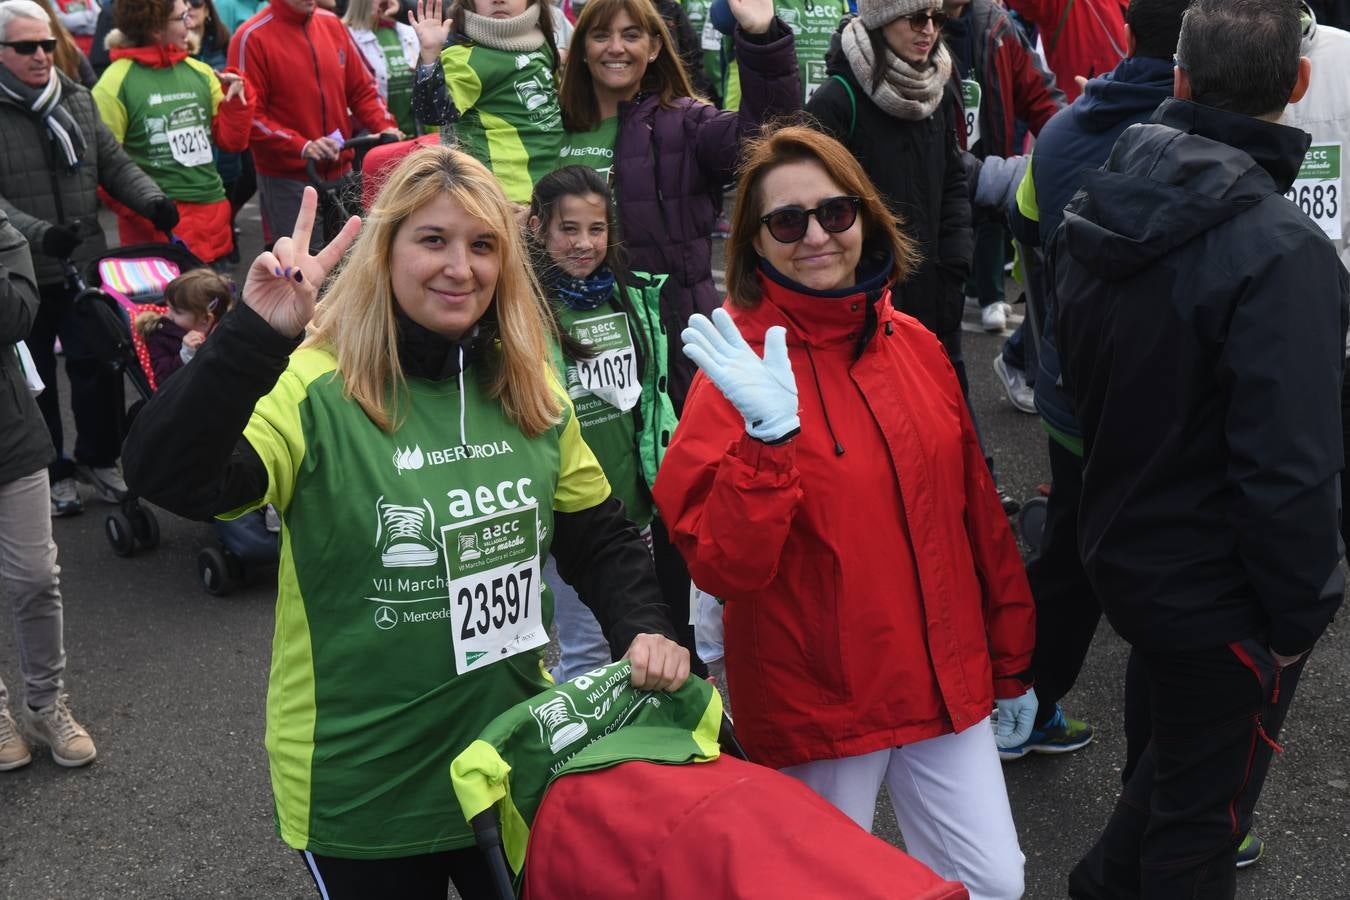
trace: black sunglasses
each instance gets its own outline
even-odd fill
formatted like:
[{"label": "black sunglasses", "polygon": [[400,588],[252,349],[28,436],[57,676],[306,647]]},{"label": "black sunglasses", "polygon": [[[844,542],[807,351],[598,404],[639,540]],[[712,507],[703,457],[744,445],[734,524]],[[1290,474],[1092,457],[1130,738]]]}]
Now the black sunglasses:
[{"label": "black sunglasses", "polygon": [[923,11],[904,17],[915,31],[922,31],[929,20],[933,22],[935,29],[940,31],[948,21],[949,17],[946,13],[939,11]]},{"label": "black sunglasses", "polygon": [[814,215],[817,221],[824,230],[831,233],[840,233],[848,230],[855,222],[862,203],[861,198],[854,196],[842,196],[825,199],[817,208],[807,209],[796,206],[783,207],[760,217],[760,222],[766,225],[771,236],[780,243],[794,243],[801,240],[807,232],[810,217]]},{"label": "black sunglasses", "polygon": [[10,47],[18,54],[22,56],[29,56],[34,55],[39,47],[48,55],[53,55],[58,42],[54,39],[36,40],[6,41],[0,41],[0,46]]}]

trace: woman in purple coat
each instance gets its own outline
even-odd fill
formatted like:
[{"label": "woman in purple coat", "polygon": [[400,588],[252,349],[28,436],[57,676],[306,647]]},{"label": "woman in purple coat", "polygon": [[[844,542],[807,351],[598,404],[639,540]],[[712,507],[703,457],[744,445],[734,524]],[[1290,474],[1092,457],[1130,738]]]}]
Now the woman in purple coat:
[{"label": "woman in purple coat", "polygon": [[721,111],[695,96],[667,29],[649,0],[588,0],[579,16],[560,90],[564,129],[562,164],[589,164],[608,177],[614,189],[625,243],[633,269],[669,275],[662,292],[662,324],[669,340],[670,396],[679,411],[696,368],[680,352],[678,336],[694,312],[710,313],[722,300],[711,274],[711,237],[722,187],[732,181],[740,145],[748,134],[773,117],[800,109],[799,75],[792,31],[775,15],[772,0],[730,0],[737,25],[734,37],[743,95],[740,111]]}]

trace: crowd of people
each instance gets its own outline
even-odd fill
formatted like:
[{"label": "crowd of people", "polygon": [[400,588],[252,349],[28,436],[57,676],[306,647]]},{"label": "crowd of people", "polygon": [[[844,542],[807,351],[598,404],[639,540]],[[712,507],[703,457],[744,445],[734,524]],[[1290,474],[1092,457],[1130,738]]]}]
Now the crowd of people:
[{"label": "crowd of people", "polygon": [[[322,896],[490,894],[493,881],[451,792],[447,766],[497,715],[560,681],[626,657],[635,687],[671,691],[692,676],[723,680],[746,755],[805,784],[867,831],[884,784],[910,854],[978,899],[1022,896],[1024,862],[1000,763],[1086,747],[1095,729],[1063,709],[1103,615],[1127,644],[1122,792],[1095,845],[1065,876],[1072,898],[1234,897],[1237,870],[1262,854],[1251,818],[1307,657],[1342,603],[1350,240],[1340,156],[1350,123],[1350,37],[1341,4],[1291,0],[585,0],[266,0],[0,0],[0,579],[12,602],[24,696],[13,705],[0,681],[0,773],[27,765],[39,744],[62,766],[86,766],[98,753],[65,695],[62,608],[51,519],[134,496],[272,546],[279,563],[266,738],[279,837],[299,854]],[[1024,289],[1028,313],[991,362],[1012,407],[1041,418],[1051,479],[1043,528],[1024,563],[972,403],[961,339],[966,310],[994,334],[1010,325],[1005,262]],[[196,260],[130,321],[154,395],[129,424],[120,373],[106,365],[76,298],[87,267],[108,253],[99,207],[113,213],[120,246],[176,244]],[[257,199],[265,248],[234,286],[242,208]],[[76,436],[68,454],[56,382],[63,355]],[[713,245],[725,238],[725,291],[714,283]],[[550,676],[542,660],[553,637],[561,658]],[[358,159],[353,140],[383,141]]]}]

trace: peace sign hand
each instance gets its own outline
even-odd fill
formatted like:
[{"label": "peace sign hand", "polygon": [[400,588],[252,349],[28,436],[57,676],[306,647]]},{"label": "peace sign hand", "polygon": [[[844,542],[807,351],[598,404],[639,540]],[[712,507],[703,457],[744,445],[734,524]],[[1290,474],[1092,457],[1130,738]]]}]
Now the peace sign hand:
[{"label": "peace sign hand", "polygon": [[742,30],[749,34],[761,35],[768,31],[775,15],[773,0],[728,0],[728,6]]},{"label": "peace sign hand", "polygon": [[312,317],[319,287],[356,238],[361,225],[360,217],[353,216],[345,224],[339,234],[316,255],[310,255],[309,248],[318,198],[314,187],[306,186],[292,236],[277,239],[272,252],[264,251],[255,258],[248,271],[243,292],[243,301],[283,336],[294,338],[301,334]]},{"label": "peace sign hand", "polygon": [[424,64],[430,64],[438,59],[451,30],[451,20],[443,17],[443,9],[442,0],[418,0],[417,8],[409,12],[409,21],[418,36],[420,47],[419,61]]}]

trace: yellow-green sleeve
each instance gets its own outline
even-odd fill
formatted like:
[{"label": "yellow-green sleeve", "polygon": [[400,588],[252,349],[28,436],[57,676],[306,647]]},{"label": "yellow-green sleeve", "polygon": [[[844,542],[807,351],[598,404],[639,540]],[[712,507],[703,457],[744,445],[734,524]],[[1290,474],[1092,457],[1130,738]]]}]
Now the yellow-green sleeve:
[{"label": "yellow-green sleeve", "polygon": [[469,56],[474,47],[463,45],[453,45],[442,51],[441,59],[447,88],[458,111],[462,114],[476,106],[482,94],[482,85],[477,74],[470,65]]},{"label": "yellow-green sleeve", "polygon": [[119,144],[124,142],[128,125],[127,112],[120,98],[120,91],[130,65],[130,60],[116,60],[106,69],[91,91],[101,118]]},{"label": "yellow-green sleeve", "polygon": [[610,496],[611,488],[598,461],[582,436],[571,400],[560,386],[555,374],[550,370],[550,378],[564,403],[562,433],[560,439],[560,475],[553,501],[553,509],[560,512],[576,512],[594,507]]},{"label": "yellow-green sleeve", "polygon": [[188,65],[206,78],[211,91],[211,115],[214,119],[223,100],[223,92],[218,77],[210,66],[198,59],[190,57],[186,61]]}]

